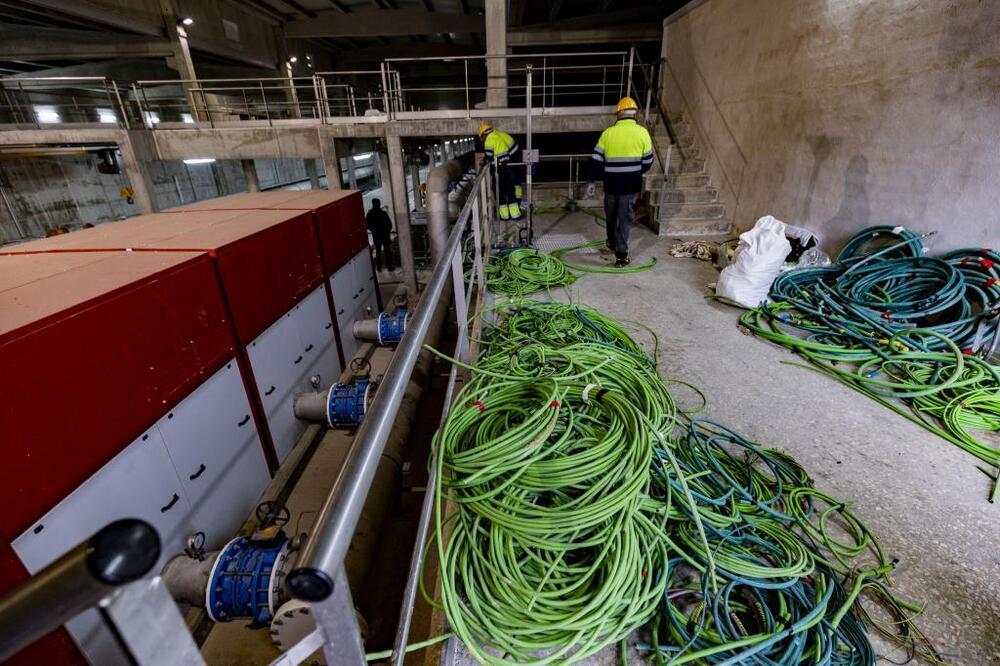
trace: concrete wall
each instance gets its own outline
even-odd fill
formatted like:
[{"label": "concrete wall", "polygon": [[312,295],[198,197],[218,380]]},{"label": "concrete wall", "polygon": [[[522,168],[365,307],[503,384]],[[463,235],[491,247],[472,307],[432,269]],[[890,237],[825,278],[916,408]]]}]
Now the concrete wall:
[{"label": "concrete wall", "polygon": [[[97,172],[95,156],[36,157],[0,160],[0,187],[4,196],[0,196],[0,244],[30,237],[44,237],[48,229],[65,225],[75,227],[84,223],[98,223],[139,214],[138,206],[128,204],[118,191],[129,184],[125,174],[107,175]],[[240,162],[230,160],[221,160],[214,163],[189,165],[179,162],[151,162],[148,166],[153,185],[153,196],[159,208],[163,209],[247,190]],[[276,160],[255,160],[261,189],[268,189],[307,179],[304,160],[280,159]]]},{"label": "concrete wall", "polygon": [[1000,245],[1000,147],[1000,2],[989,0],[753,0],[704,0],[665,22],[665,102],[672,111],[683,110],[693,124],[736,227],[746,229],[761,215],[770,214],[790,223],[803,224],[821,233],[827,246],[834,247],[859,228],[876,224],[906,225],[916,230],[940,232],[931,242],[934,250],[966,246]]}]

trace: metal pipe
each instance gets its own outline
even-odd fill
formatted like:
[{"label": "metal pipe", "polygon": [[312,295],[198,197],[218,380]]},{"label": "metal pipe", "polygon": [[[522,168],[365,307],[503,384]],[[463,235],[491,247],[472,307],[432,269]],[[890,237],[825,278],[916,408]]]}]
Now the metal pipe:
[{"label": "metal pipe", "polygon": [[[451,263],[445,260],[438,262],[408,330],[388,367],[370,410],[370,415],[361,426],[343,467],[317,518],[313,534],[307,543],[297,566],[285,580],[291,596],[309,601],[325,600],[332,594],[334,579],[349,547],[380,460],[400,409],[401,402],[435,315],[436,305],[443,296],[451,278]],[[475,199],[470,199],[453,230],[441,258],[451,257],[460,250],[464,231],[470,218]]]},{"label": "metal pipe", "polygon": [[473,159],[472,153],[467,153],[457,159],[446,162],[430,170],[426,183],[427,217],[427,230],[430,241],[432,261],[438,262],[443,256],[445,246],[447,242],[450,219],[449,210],[449,185],[453,182],[460,180],[471,167]]},{"label": "metal pipe", "polygon": [[354,337],[359,340],[372,341],[379,341],[379,318],[373,319],[357,320],[353,323],[352,330]]},{"label": "metal pipe", "polygon": [[0,599],[0,663],[35,641],[99,602],[118,587],[141,578],[152,569],[160,555],[160,540],[154,528],[146,522],[135,519],[114,521]]}]

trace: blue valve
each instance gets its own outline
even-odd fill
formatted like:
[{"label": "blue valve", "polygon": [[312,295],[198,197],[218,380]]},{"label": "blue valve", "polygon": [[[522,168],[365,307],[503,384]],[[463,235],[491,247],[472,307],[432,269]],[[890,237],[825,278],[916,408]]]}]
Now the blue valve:
[{"label": "blue valve", "polygon": [[389,315],[385,313],[380,313],[378,321],[379,344],[395,343],[400,341],[405,331],[409,316],[407,308],[399,308],[394,315]]},{"label": "blue valve", "polygon": [[364,418],[370,390],[375,387],[368,377],[356,378],[354,384],[335,384],[329,389],[327,410],[328,422],[331,427],[346,427],[360,425]]},{"label": "blue valve", "polygon": [[223,549],[214,563],[209,580],[207,599],[207,612],[214,622],[228,622],[239,619],[251,618],[255,624],[265,624],[270,621],[276,608],[281,582],[277,573],[288,552],[288,539],[283,531],[278,530],[272,538],[262,540],[239,537],[229,542]]}]

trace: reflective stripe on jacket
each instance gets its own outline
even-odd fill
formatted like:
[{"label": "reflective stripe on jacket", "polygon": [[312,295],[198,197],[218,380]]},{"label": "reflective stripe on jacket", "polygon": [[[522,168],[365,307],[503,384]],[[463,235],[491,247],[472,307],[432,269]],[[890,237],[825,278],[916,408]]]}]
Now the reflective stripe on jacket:
[{"label": "reflective stripe on jacket", "polygon": [[642,174],[649,170],[653,163],[654,155],[652,141],[648,131],[631,118],[622,118],[603,132],[593,152],[593,160],[603,174],[606,194],[637,194],[642,188]]},{"label": "reflective stripe on jacket", "polygon": [[488,132],[484,140],[484,147],[487,158],[496,160],[498,164],[503,164],[511,160],[515,154],[519,149],[517,142],[512,136],[504,132],[495,129]]}]

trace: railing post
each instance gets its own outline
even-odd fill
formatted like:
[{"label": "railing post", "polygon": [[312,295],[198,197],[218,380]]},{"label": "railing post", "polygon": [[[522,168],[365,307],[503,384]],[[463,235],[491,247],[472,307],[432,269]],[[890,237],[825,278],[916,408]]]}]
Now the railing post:
[{"label": "railing post", "polygon": [[470,98],[468,64],[468,59],[463,59],[464,67],[465,96],[465,103],[467,118],[471,118]]},{"label": "railing post", "polygon": [[323,633],[323,651],[327,664],[350,664],[356,666],[362,666],[366,664],[363,644],[347,577],[342,563],[333,582],[333,593],[325,600],[312,603],[312,611],[317,623]]},{"label": "railing post", "polygon": [[526,84],[526,149],[525,153],[529,158],[524,160],[526,164],[525,185],[525,198],[527,202],[527,242],[531,244],[533,237],[533,193],[532,189],[533,179],[532,175],[533,163],[532,105],[533,87],[533,69],[531,63],[527,63],[525,68]]},{"label": "railing post", "polygon": [[632,79],[633,73],[633,66],[635,55],[635,46],[633,45],[630,49],[629,53],[628,68],[627,81],[627,85],[628,95],[631,96],[633,87]]},{"label": "railing post", "polygon": [[130,124],[126,107],[123,103],[117,83],[112,78],[111,82],[117,102],[118,110],[121,115],[121,121],[124,126],[124,129],[130,129]]},{"label": "railing post", "polygon": [[456,252],[451,261],[454,292],[454,301],[458,331],[459,349],[457,350],[459,359],[469,362],[468,328],[468,309],[464,285],[464,276],[462,256],[462,252]]},{"label": "railing post", "polygon": [[266,118],[270,126],[273,126],[271,119],[264,89],[262,81],[258,81],[264,107]]},{"label": "railing post", "polygon": [[387,65],[383,61],[380,65],[380,75],[382,84],[382,88],[384,111],[388,120],[390,120],[392,116],[389,106],[388,85],[386,71]]},{"label": "railing post", "polygon": [[162,578],[157,576],[150,579],[136,581],[118,590],[100,604],[102,613],[110,619],[134,662],[146,666],[165,666],[177,664],[183,666],[203,666],[205,662],[174,600],[168,591]]}]

